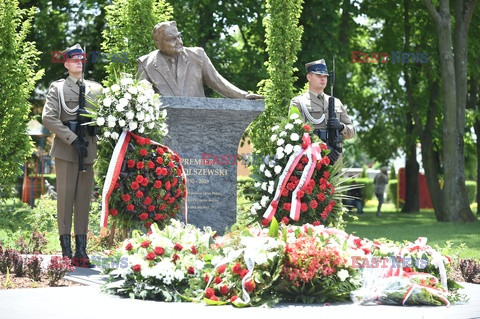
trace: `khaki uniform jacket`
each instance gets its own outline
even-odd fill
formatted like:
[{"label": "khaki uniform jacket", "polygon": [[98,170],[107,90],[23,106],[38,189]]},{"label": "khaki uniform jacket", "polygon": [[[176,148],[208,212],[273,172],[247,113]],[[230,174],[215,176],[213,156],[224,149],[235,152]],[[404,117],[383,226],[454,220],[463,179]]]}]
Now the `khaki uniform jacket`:
[{"label": "khaki uniform jacket", "polygon": [[[301,100],[313,118],[319,119],[325,114],[325,119],[320,124],[314,125],[314,129],[327,130],[328,110],[328,101],[330,96],[325,93],[323,95],[323,99],[319,98],[315,93],[309,91],[299,96],[294,97],[291,101],[290,105],[296,106],[302,114],[304,121],[308,121],[302,111],[302,107],[299,105]],[[341,132],[343,139],[352,139],[355,135],[355,128],[342,103],[338,98],[335,98],[335,109],[336,115],[340,122],[344,124],[344,128]]]},{"label": "khaki uniform jacket", "polygon": [[[72,162],[78,162],[78,152],[71,144],[78,136],[62,123],[72,120],[77,120],[77,116],[67,114],[63,109],[60,101],[59,90],[61,83],[64,83],[63,87],[63,91],[67,108],[74,109],[79,103],[79,89],[75,78],[69,76],[67,79],[61,79],[56,81],[51,84],[46,97],[46,101],[43,109],[42,118],[43,125],[56,135],[55,136],[50,153],[53,157]],[[90,136],[86,132],[86,137],[89,143],[87,150],[88,155],[84,160],[84,164],[93,164],[97,154],[97,136]],[[88,98],[94,99],[96,95],[101,93],[102,87],[98,82],[85,80],[86,90],[86,106],[91,106],[88,102]]]},{"label": "khaki uniform jacket", "polygon": [[238,88],[229,82],[219,74],[206,54],[203,48],[197,47],[188,48],[186,46],[183,53],[178,56],[176,65],[177,77],[172,73],[169,66],[171,57],[167,56],[156,50],[137,59],[137,79],[145,79],[152,83],[156,92],[164,96],[205,97],[204,88],[204,83],[223,96],[229,98],[244,98],[249,93]]}]

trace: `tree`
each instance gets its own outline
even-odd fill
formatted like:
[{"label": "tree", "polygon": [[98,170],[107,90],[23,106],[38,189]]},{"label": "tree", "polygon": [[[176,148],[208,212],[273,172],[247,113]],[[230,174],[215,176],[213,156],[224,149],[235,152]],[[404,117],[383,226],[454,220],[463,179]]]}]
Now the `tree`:
[{"label": "tree", "polygon": [[9,191],[16,181],[17,177],[22,174],[21,167],[32,152],[31,140],[27,133],[28,116],[31,106],[28,99],[36,83],[43,74],[43,70],[37,70],[37,65],[40,53],[31,42],[25,40],[31,29],[34,9],[20,9],[18,1],[12,0],[0,2],[0,61],[4,72],[0,72],[0,136],[2,136],[2,143],[0,143],[0,186],[3,192]]},{"label": "tree", "polygon": [[442,91],[444,116],[443,129],[443,159],[445,176],[444,195],[444,206],[448,207],[446,214],[446,221],[475,221],[476,219],[470,208],[465,185],[464,136],[466,102],[467,90],[467,48],[468,30],[477,0],[455,0],[455,14],[454,43],[452,43],[452,25],[449,0],[440,0],[438,10],[431,0],[423,0],[424,4],[436,25],[437,31],[442,81]]}]

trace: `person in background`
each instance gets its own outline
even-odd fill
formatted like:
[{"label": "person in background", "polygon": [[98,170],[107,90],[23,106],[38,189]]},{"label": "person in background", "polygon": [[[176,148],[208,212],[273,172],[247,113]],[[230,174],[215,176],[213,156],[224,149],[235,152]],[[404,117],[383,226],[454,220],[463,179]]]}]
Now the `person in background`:
[{"label": "person in background", "polygon": [[384,195],[386,187],[388,183],[388,167],[385,166],[381,167],[380,172],[375,176],[374,181],[374,192],[378,200],[378,204],[376,216],[380,216],[381,214],[381,207],[384,201]]},{"label": "person in background", "polygon": [[348,190],[346,195],[350,196],[344,200],[344,203],[350,211],[354,206],[357,210],[357,214],[363,214],[363,197],[362,186],[355,182],[355,183],[351,184],[355,187],[353,188]]}]

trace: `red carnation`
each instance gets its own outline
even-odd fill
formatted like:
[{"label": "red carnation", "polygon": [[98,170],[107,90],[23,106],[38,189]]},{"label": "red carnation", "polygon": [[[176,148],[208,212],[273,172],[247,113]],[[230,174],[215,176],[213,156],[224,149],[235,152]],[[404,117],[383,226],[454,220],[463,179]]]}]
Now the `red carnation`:
[{"label": "red carnation", "polygon": [[156,162],[160,165],[162,165],[164,161],[162,157],[158,156],[160,157],[157,157]]},{"label": "red carnation", "polygon": [[327,150],[328,148],[326,144],[322,143],[321,142],[320,147],[322,150]]},{"label": "red carnation", "polygon": [[303,198],[305,193],[303,192],[305,191],[300,190],[297,192],[297,196],[299,199]]},{"label": "red carnation", "polygon": [[322,166],[322,162],[320,161],[318,161],[316,165],[316,170],[321,170]]},{"label": "red carnation", "polygon": [[147,186],[149,182],[148,178],[144,178],[142,182],[140,184],[145,187]]},{"label": "red carnation", "polygon": [[161,220],[165,220],[167,218],[167,214],[159,214],[161,215],[160,218]]},{"label": "red carnation", "polygon": [[159,256],[162,256],[163,255],[165,251],[164,248],[158,246],[154,248],[154,253]]},{"label": "red carnation", "polygon": [[298,163],[295,168],[296,170],[301,171],[303,170],[303,165],[300,163]]},{"label": "red carnation", "polygon": [[182,176],[182,172],[183,172],[180,166],[179,168],[178,166],[177,170],[177,174],[178,176]]},{"label": "red carnation", "polygon": [[309,205],[312,209],[316,209],[318,207],[318,203],[317,201],[313,199],[313,200],[310,201]]},{"label": "red carnation", "polygon": [[289,222],[289,218],[288,217],[284,217],[281,219],[281,223],[285,224],[286,226]]},{"label": "red carnation", "polygon": [[155,206],[153,205],[148,205],[147,209],[150,213],[151,212],[155,211]]},{"label": "red carnation", "polygon": [[151,252],[149,252],[146,256],[145,258],[148,260],[150,260],[150,261],[155,259],[156,255],[155,257],[155,253]]},{"label": "red carnation", "polygon": [[282,208],[287,211],[290,211],[291,209],[291,203],[284,203]]},{"label": "red carnation", "polygon": [[129,243],[125,246],[125,250],[129,251],[133,249],[133,245],[130,243]]},{"label": "red carnation", "polygon": [[253,292],[256,286],[255,282],[252,280],[251,280],[245,283],[245,289],[249,292]]},{"label": "red carnation", "polygon": [[180,251],[184,248],[183,247],[181,244],[177,243],[174,245],[174,250]]},{"label": "red carnation", "polygon": [[172,261],[175,263],[179,258],[180,260],[180,256],[179,255],[175,253],[172,257]]},{"label": "red carnation", "polygon": [[160,147],[156,147],[158,148],[156,150],[157,154],[162,155],[164,154],[164,150]]},{"label": "red carnation", "polygon": [[322,159],[322,163],[325,165],[329,165],[330,164],[330,160],[328,156],[324,156]]},{"label": "red carnation", "polygon": [[289,194],[289,192],[287,188],[284,188],[281,193],[281,196],[287,197]]},{"label": "red carnation", "polygon": [[228,286],[224,285],[221,288],[220,286],[219,292],[220,290],[220,294],[225,295],[227,295],[229,291],[229,290]]},{"label": "red carnation", "polygon": [[306,212],[308,210],[308,206],[307,204],[302,202],[301,204],[300,211],[302,212]]},{"label": "red carnation", "polygon": [[[154,221],[158,221],[161,217],[161,214],[156,214],[153,218]],[[150,212],[150,209],[149,210]]]},{"label": "red carnation", "polygon": [[168,180],[165,184],[165,188],[168,192],[170,190],[171,186],[170,180],[169,182]]},{"label": "red carnation", "polygon": [[128,204],[126,207],[127,210],[130,211],[134,211],[135,208],[133,204]]},{"label": "red carnation", "polygon": [[143,198],[144,196],[143,192],[139,190],[135,193],[136,198]]},{"label": "red carnation", "polygon": [[131,183],[130,188],[133,190],[137,190],[139,188],[139,184],[138,183],[134,181],[134,182]]},{"label": "red carnation", "polygon": [[330,177],[330,173],[328,171],[324,171],[323,176],[324,178],[328,179]]},{"label": "red carnation", "polygon": [[150,205],[152,202],[152,200],[150,196],[149,196],[145,197],[145,198],[143,202],[144,205]]},{"label": "red carnation", "polygon": [[155,166],[154,162],[150,160],[147,164],[147,166],[150,170],[151,169],[155,168]]},{"label": "red carnation", "polygon": [[154,188],[158,189],[162,187],[162,182],[160,180],[156,180],[153,186]]},{"label": "red carnation", "polygon": [[242,269],[241,265],[238,263],[236,263],[232,268],[232,272],[235,274],[239,275],[241,273]]},{"label": "red carnation", "polygon": [[304,124],[303,126],[304,130],[306,130],[308,133],[311,129],[311,128],[308,124]]},{"label": "red carnation", "polygon": [[145,220],[150,216],[145,212],[139,215],[139,219],[143,221],[144,220]]},{"label": "red carnation", "polygon": [[133,266],[132,269],[134,272],[140,272],[141,270],[141,266],[138,264],[137,264]]},{"label": "red carnation", "polygon": [[173,187],[177,185],[178,183],[178,181],[175,177],[172,181],[171,186]]},{"label": "red carnation", "polygon": [[324,194],[323,193],[319,193],[317,196],[317,199],[322,202],[326,200],[324,199],[326,199]]},{"label": "red carnation", "polygon": [[219,266],[217,270],[219,274],[222,274],[226,269],[226,265],[224,264],[220,266]]},{"label": "red carnation", "polygon": [[190,266],[189,268],[188,266],[187,273],[192,275],[195,274],[195,270],[193,266]]},{"label": "red carnation", "polygon": [[205,297],[210,299],[211,297],[215,295],[214,290],[211,288],[207,288],[205,291]]},{"label": "red carnation", "polygon": [[122,199],[125,203],[126,202],[130,201],[130,195],[128,194],[124,194],[122,195]]},{"label": "red carnation", "polygon": [[138,164],[136,165],[137,169],[144,169],[144,163],[141,161],[136,163]]},{"label": "red carnation", "polygon": [[130,159],[127,161],[127,164],[128,168],[133,168],[135,166],[136,162],[134,160]]},{"label": "red carnation", "polygon": [[113,208],[109,210],[109,214],[112,216],[117,216],[118,214],[118,210]]},{"label": "red carnation", "polygon": [[141,247],[146,248],[148,248],[150,245],[150,241],[148,240],[146,240],[141,243]]},{"label": "red carnation", "polygon": [[193,254],[197,254],[198,251],[197,250],[195,246],[192,246],[191,249],[191,253]]},{"label": "red carnation", "polygon": [[146,149],[142,148],[141,150],[140,148],[139,154],[144,157],[145,156],[149,153],[148,152]]},{"label": "red carnation", "polygon": [[308,163],[308,158],[305,156],[304,155],[301,159],[301,163],[305,164]]},{"label": "red carnation", "polygon": [[221,283],[222,282],[222,278],[218,276],[217,275],[214,279],[214,283],[217,284]]}]

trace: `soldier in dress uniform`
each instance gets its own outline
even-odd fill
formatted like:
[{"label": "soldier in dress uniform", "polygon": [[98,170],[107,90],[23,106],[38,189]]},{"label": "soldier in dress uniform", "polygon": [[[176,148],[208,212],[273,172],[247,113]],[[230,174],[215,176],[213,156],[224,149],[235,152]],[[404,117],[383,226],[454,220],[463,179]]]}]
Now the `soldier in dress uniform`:
[{"label": "soldier in dress uniform", "polygon": [[[43,125],[55,134],[50,155],[55,157],[57,202],[57,217],[62,255],[70,258],[74,257],[73,262],[81,266],[92,267],[86,252],[86,247],[90,204],[94,183],[93,165],[97,151],[97,138],[93,127],[84,126],[86,135],[82,138],[75,127],[79,125],[78,112],[83,110],[79,106],[79,93],[83,78],[82,72],[85,61],[85,53],[78,43],[63,52],[66,56],[66,61],[64,65],[69,74],[67,78],[58,80],[52,83],[48,91],[42,115]],[[98,82],[84,80],[86,98],[94,99],[96,95],[101,93],[102,87]],[[72,216],[74,214],[74,229],[76,249],[72,257],[71,240]],[[86,171],[79,171],[79,157],[83,157],[83,161]]]},{"label": "soldier in dress uniform", "polygon": [[228,98],[251,99],[260,99],[264,97],[257,94],[252,94],[240,89],[232,84],[220,75],[205,52],[203,48],[197,47],[184,47],[180,32],[179,32],[175,21],[160,22],[154,27],[153,34],[155,45],[158,49],[138,58],[137,73],[137,79],[145,79],[152,83],[155,91],[161,95],[166,96],[176,96],[205,97],[204,88],[204,83],[223,96]]},{"label": "soldier in dress uniform", "polygon": [[[300,110],[304,120],[312,123],[314,127],[314,133],[318,136],[325,142],[327,138],[327,124],[338,129],[343,139],[349,139],[355,137],[355,128],[342,103],[338,98],[335,98],[335,110],[337,118],[329,119],[328,111],[329,95],[323,92],[327,85],[328,73],[326,64],[324,59],[320,59],[306,64],[306,76],[309,84],[309,88],[308,92],[295,97],[291,100],[290,107],[295,106]],[[336,160],[340,157],[341,153],[338,153],[335,149],[331,149],[330,157]]]}]

